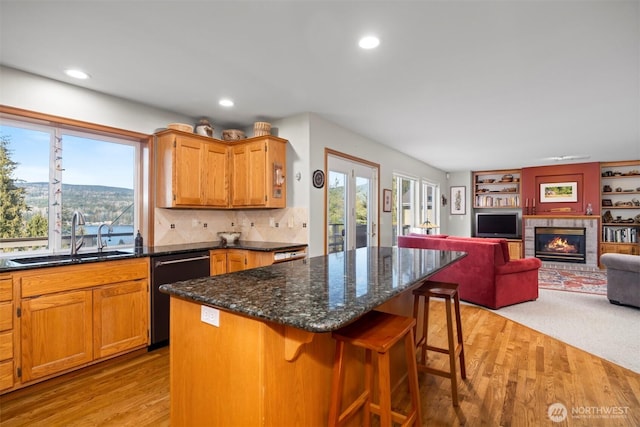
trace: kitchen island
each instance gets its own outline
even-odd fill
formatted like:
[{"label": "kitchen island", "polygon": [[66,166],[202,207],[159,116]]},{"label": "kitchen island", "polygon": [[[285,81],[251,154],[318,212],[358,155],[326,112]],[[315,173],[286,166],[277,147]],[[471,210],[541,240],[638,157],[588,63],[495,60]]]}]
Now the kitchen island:
[{"label": "kitchen island", "polygon": [[[161,286],[161,291],[171,294],[171,425],[251,426],[326,426],[335,343],[330,333],[374,309],[411,316],[412,306],[411,290],[432,274],[463,257],[465,253],[392,247],[374,247],[342,252],[229,274],[192,280]],[[344,398],[351,398],[358,393],[362,376],[347,374]],[[402,346],[396,352],[392,381],[402,381]],[[357,355],[346,372],[357,373],[362,370]],[[349,349],[356,355],[359,350]]]}]

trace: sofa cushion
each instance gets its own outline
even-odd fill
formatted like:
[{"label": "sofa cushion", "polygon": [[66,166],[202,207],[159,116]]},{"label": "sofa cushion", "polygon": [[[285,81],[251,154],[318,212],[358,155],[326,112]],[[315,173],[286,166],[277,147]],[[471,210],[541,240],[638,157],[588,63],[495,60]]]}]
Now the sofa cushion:
[{"label": "sofa cushion", "polygon": [[495,243],[499,245],[501,249],[500,255],[498,257],[498,262],[502,264],[510,261],[509,249],[507,239],[491,238],[467,237],[449,236],[449,239],[458,240],[462,240],[481,243]]}]

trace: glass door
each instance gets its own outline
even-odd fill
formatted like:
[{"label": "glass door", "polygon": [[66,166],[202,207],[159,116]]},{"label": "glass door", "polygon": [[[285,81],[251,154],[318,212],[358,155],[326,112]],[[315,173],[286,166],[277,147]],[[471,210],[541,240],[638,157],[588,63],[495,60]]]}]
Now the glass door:
[{"label": "glass door", "polygon": [[327,197],[327,237],[327,253],[336,252],[368,246],[376,246],[378,242],[377,235],[377,185],[378,167],[351,159],[334,155],[327,155],[328,168]]}]

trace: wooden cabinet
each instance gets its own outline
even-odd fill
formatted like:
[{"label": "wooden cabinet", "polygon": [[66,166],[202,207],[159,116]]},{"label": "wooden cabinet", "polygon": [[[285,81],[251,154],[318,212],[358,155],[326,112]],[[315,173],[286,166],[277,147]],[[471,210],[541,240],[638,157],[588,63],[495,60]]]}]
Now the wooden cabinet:
[{"label": "wooden cabinet", "polygon": [[493,171],[489,171],[473,172],[474,208],[520,208],[520,195],[521,189],[520,185],[521,175],[521,170],[497,170]]},{"label": "wooden cabinet", "polygon": [[228,174],[228,151],[226,143],[206,137],[172,130],[160,132],[156,136],[156,202],[158,207],[220,207],[225,208],[229,206]]},{"label": "wooden cabinet", "polygon": [[173,130],[166,130],[156,134],[155,154],[156,164],[156,206],[167,208],[286,208],[286,140],[270,135],[229,142]]},{"label": "wooden cabinet", "polygon": [[260,136],[238,142],[234,142],[230,149],[231,175],[231,206],[236,207],[251,207],[282,208],[286,207],[286,140],[272,136]]},{"label": "wooden cabinet", "polygon": [[523,245],[522,240],[512,239],[508,239],[507,242],[508,243],[509,255],[510,259],[519,259],[523,258]]},{"label": "wooden cabinet", "polygon": [[93,290],[93,356],[95,360],[123,352],[129,349],[147,345],[149,333],[148,319],[149,314],[148,303],[149,296],[147,280],[125,282],[113,285],[105,286]]},{"label": "wooden cabinet", "polygon": [[601,254],[608,253],[616,253],[632,255],[640,255],[640,248],[637,244],[615,243],[600,243],[600,250]]},{"label": "wooden cabinet", "polygon": [[227,273],[227,249],[219,249],[217,250],[210,250],[210,274],[211,276],[223,274]]},{"label": "wooden cabinet", "polygon": [[22,301],[21,317],[22,338],[21,342],[22,358],[22,381],[26,382],[72,368],[84,365],[92,360],[92,293],[90,289],[42,296]]},{"label": "wooden cabinet", "polygon": [[610,252],[636,255],[640,255],[640,160],[615,162],[601,163],[601,211],[602,213],[600,254]]},{"label": "wooden cabinet", "polygon": [[14,274],[14,283],[19,287],[20,321],[20,361],[22,374],[20,380],[22,384],[45,378],[136,349],[145,348],[149,339],[149,291],[148,287],[149,265],[148,257],[133,259],[26,270]]},{"label": "wooden cabinet", "polygon": [[247,250],[237,249],[227,249],[227,271],[228,273],[266,266],[273,264],[274,258],[273,252],[267,252]]},{"label": "wooden cabinet", "polygon": [[0,390],[11,388],[14,383],[14,359],[15,355],[14,348],[14,333],[13,320],[14,312],[12,300],[13,296],[13,288],[11,276],[5,275],[0,277]]}]

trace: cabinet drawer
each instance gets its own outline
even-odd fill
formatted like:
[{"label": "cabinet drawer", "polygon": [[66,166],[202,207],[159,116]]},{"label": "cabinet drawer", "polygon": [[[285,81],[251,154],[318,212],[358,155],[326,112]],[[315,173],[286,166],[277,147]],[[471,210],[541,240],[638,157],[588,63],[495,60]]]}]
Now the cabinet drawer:
[{"label": "cabinet drawer", "polygon": [[10,302],[0,303],[0,331],[3,331],[12,329],[13,325],[12,321],[13,317],[13,304]]},{"label": "cabinet drawer", "polygon": [[0,333],[0,361],[1,361],[13,358],[13,332],[8,332]]},{"label": "cabinet drawer", "polygon": [[0,390],[9,388],[13,386],[13,362],[14,361],[10,360],[5,362],[0,362]]},{"label": "cabinet drawer", "polygon": [[131,260],[109,261],[77,266],[52,267],[20,275],[21,293],[22,298],[91,287],[112,283],[148,278],[149,270],[148,258]]},{"label": "cabinet drawer", "polygon": [[10,278],[0,278],[0,301],[8,301],[12,300],[12,279]]}]

